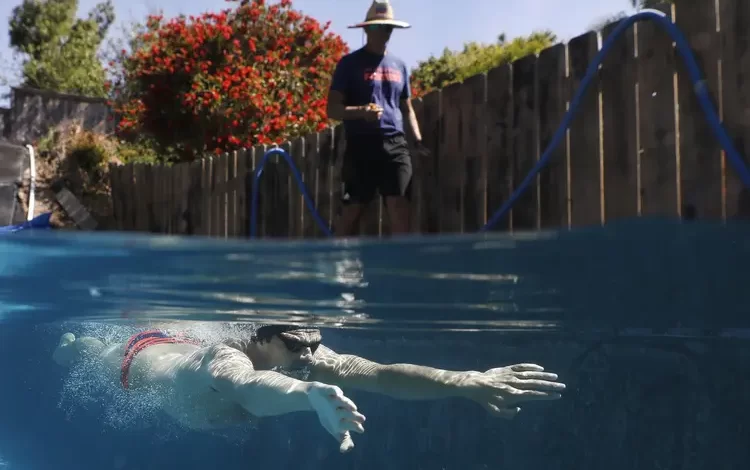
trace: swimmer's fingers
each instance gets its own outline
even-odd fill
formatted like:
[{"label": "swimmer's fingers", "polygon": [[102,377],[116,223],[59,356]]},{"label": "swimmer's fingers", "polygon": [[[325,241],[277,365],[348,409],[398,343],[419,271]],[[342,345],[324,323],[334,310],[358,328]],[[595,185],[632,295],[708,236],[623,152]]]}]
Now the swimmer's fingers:
[{"label": "swimmer's fingers", "polygon": [[509,369],[514,372],[523,372],[528,371],[541,372],[545,371],[543,367],[536,364],[528,363],[522,363],[509,366],[490,369],[486,372],[491,374],[501,372]]},{"label": "swimmer's fingers", "polygon": [[366,417],[358,411],[353,411],[340,407],[336,409],[337,417],[341,420],[349,420],[354,421],[359,423],[363,423],[366,421]]},{"label": "swimmer's fingers", "polygon": [[516,388],[526,391],[552,392],[556,392],[560,393],[566,390],[566,386],[562,383],[543,380],[524,380],[522,379],[511,382],[511,385]]},{"label": "swimmer's fingers", "polygon": [[341,453],[345,453],[350,451],[354,446],[353,440],[351,438],[349,432],[343,432],[339,437],[340,447],[339,449]]},{"label": "swimmer's fingers", "polygon": [[343,395],[333,395],[333,393],[330,397],[337,402],[337,407],[341,407],[350,411],[356,411],[357,407],[352,400],[342,394]]},{"label": "swimmer's fingers", "polygon": [[354,415],[349,414],[339,413],[339,421],[338,426],[341,430],[352,431],[356,432],[361,434],[365,432],[363,424],[365,419],[363,415],[355,412]]},{"label": "swimmer's fingers", "polygon": [[555,381],[558,379],[558,375],[553,373],[546,372],[528,371],[522,372],[515,372],[515,377],[522,379],[532,379],[548,381]]},{"label": "swimmer's fingers", "polygon": [[517,392],[509,396],[496,396],[497,400],[507,403],[516,403],[526,401],[541,401],[558,400],[563,396],[559,393],[534,390],[518,390]]},{"label": "swimmer's fingers", "polygon": [[490,412],[491,415],[505,419],[512,419],[516,417],[520,413],[521,409],[520,407],[501,408],[491,403],[487,403],[486,409]]}]

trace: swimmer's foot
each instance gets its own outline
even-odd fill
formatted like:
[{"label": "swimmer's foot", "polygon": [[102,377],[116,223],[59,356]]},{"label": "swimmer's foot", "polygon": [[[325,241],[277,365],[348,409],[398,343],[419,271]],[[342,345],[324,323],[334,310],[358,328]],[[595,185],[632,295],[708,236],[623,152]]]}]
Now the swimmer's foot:
[{"label": "swimmer's foot", "polygon": [[71,333],[66,333],[61,336],[59,343],[52,356],[53,360],[59,365],[65,367],[69,366],[74,361],[78,355],[78,353],[74,344],[76,340],[75,335]]}]

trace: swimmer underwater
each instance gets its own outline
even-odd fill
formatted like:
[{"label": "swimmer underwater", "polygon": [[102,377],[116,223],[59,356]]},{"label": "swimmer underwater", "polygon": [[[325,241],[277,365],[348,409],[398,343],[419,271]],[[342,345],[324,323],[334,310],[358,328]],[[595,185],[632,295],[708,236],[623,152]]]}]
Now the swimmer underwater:
[{"label": "swimmer underwater", "polygon": [[207,346],[181,335],[170,335],[160,330],[146,330],[132,336],[127,342],[108,345],[93,337],[76,337],[71,333],[63,334],[52,358],[63,368],[88,358],[101,361],[106,374],[133,393],[145,388],[163,395],[163,411],[179,423],[194,430],[213,429],[247,422],[255,418],[274,416],[300,411],[314,411],[327,432],[337,440],[341,452],[347,452],[354,447],[350,432],[363,433],[365,418],[341,388],[362,390],[405,400],[428,400],[457,397],[473,400],[495,416],[510,419],[519,414],[521,402],[559,399],[566,386],[557,381],[557,376],[534,364],[518,364],[484,371],[450,371],[412,364],[381,364],[353,355],[339,354],[321,344],[320,330],[289,325],[266,325],[257,329],[249,339],[234,339]]}]

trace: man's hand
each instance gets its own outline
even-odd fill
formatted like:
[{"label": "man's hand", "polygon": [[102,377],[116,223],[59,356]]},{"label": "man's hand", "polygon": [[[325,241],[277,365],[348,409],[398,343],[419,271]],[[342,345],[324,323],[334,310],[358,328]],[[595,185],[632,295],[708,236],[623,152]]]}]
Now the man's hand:
[{"label": "man's hand", "polygon": [[519,364],[510,366],[491,369],[483,373],[475,372],[466,372],[467,376],[462,385],[466,397],[480,404],[492,414],[496,416],[512,420],[522,409],[517,405],[525,401],[554,400],[561,398],[561,394],[566,388],[564,384],[557,382],[557,375],[552,373],[544,372],[544,368],[535,364]]},{"label": "man's hand", "polygon": [[425,157],[429,156],[430,152],[430,150],[421,142],[423,141],[417,141],[415,145],[414,146],[414,152],[415,156],[421,157]]},{"label": "man's hand", "polygon": [[349,431],[364,433],[364,426],[365,416],[358,412],[355,404],[345,396],[339,387],[312,381],[309,386],[308,395],[311,406],[316,412],[323,427],[339,442],[341,453],[349,452],[354,446]]},{"label": "man's hand", "polygon": [[363,118],[367,121],[377,121],[381,119],[383,112],[383,108],[378,105],[374,103],[367,104],[369,105],[364,106],[362,110],[362,114]]}]

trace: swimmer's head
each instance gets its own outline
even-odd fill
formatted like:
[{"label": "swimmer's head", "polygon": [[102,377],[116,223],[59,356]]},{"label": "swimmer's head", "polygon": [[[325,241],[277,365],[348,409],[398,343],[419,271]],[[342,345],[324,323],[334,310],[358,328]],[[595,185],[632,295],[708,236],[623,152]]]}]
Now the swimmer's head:
[{"label": "swimmer's head", "polygon": [[267,364],[272,368],[280,368],[292,370],[309,366],[312,361],[314,354],[321,342],[321,334],[318,329],[310,328],[304,328],[292,325],[267,325],[259,328],[255,333],[253,340],[261,351]]}]

